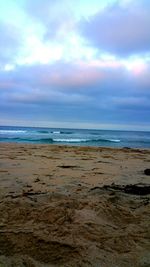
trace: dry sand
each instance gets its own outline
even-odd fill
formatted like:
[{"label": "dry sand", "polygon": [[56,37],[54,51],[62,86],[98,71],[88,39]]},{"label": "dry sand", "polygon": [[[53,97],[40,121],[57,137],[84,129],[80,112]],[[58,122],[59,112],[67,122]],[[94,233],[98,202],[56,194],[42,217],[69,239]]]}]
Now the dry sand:
[{"label": "dry sand", "polygon": [[150,185],[150,176],[144,175],[144,169],[150,168],[150,150],[98,148],[45,145],[7,144],[0,143],[0,267],[4,266],[25,267],[57,267],[80,267],[84,266],[103,267],[150,267],[150,209],[149,205],[150,195],[140,195],[128,194],[120,190],[116,190],[110,187],[104,187],[104,185],[110,185],[114,183],[118,185],[139,184]]}]

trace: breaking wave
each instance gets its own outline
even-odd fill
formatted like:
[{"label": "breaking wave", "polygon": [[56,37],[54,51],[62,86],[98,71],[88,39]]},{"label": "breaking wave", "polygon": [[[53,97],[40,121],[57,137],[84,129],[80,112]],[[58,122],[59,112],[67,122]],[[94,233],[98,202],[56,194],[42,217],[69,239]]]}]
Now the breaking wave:
[{"label": "breaking wave", "polygon": [[73,132],[61,131],[54,131],[42,130],[38,130],[35,132],[43,134],[57,134],[55,135],[64,134],[73,134]]},{"label": "breaking wave", "polygon": [[95,142],[120,142],[120,140],[118,139],[85,139],[75,138],[72,138],[68,139],[53,139],[54,142],[60,142],[65,143],[63,142],[70,143],[80,143]]},{"label": "breaking wave", "polygon": [[7,138],[3,138],[3,140],[5,139],[5,141],[20,142],[25,142],[42,143],[94,143],[109,142],[113,142],[117,143],[121,141],[118,139],[88,139],[72,138],[68,138],[64,139],[58,138],[32,138],[26,137],[28,138],[16,137],[7,137]]},{"label": "breaking wave", "polygon": [[56,134],[73,134],[73,132],[61,131],[52,131],[49,133]]},{"label": "breaking wave", "polygon": [[13,134],[20,133],[25,133],[28,131],[22,130],[0,130],[0,134],[12,134],[15,133]]}]

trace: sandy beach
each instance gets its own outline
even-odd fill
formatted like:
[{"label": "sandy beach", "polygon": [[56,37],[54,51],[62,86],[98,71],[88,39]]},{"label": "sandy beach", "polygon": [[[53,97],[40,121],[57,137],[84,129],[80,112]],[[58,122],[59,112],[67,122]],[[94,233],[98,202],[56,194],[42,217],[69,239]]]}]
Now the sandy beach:
[{"label": "sandy beach", "polygon": [[[150,196],[149,192],[150,176],[144,174],[144,170],[150,167],[150,150],[123,148],[122,149],[87,147],[48,145],[9,144],[1,142],[0,147],[0,266],[37,267],[80,267],[84,266],[103,267],[150,267],[150,208],[149,204]],[[129,185],[135,185],[141,189],[130,190]],[[139,191],[145,187],[148,191]]]}]

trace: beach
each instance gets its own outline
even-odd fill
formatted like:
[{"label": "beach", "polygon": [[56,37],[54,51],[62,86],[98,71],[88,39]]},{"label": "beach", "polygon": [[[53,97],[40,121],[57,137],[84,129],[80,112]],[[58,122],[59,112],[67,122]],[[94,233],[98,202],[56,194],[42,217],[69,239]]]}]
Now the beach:
[{"label": "beach", "polygon": [[39,144],[0,143],[0,266],[11,266],[68,267],[92,266],[97,267],[150,267],[150,208],[149,204],[150,196],[149,192],[150,176],[145,174],[144,170],[150,168],[150,149],[143,149],[94,147]]}]

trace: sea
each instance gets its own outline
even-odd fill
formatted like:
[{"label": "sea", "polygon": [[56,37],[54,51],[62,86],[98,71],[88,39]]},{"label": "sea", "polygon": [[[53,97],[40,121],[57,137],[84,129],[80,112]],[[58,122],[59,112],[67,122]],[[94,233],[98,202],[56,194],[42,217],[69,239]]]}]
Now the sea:
[{"label": "sea", "polygon": [[30,127],[0,126],[0,142],[5,142],[9,143],[16,142],[14,143],[43,144],[50,144],[48,145],[55,144],[85,146],[108,147],[117,147],[140,148],[150,148],[150,132],[140,131],[127,131],[111,130],[77,129],[50,128]]}]

